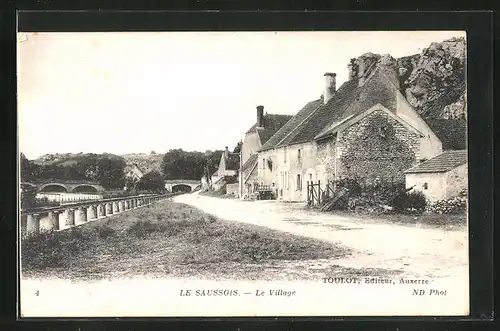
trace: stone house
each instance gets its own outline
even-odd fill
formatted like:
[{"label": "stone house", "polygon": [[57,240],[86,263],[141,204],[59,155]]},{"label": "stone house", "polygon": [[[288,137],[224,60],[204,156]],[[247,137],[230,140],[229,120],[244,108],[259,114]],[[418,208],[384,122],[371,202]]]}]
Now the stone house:
[{"label": "stone house", "polygon": [[241,150],[242,165],[240,173],[241,175],[239,180],[240,184],[240,192],[242,192],[242,197],[252,194],[257,185],[261,184],[257,176],[258,156],[258,152],[261,147],[281,128],[293,117],[291,115],[273,114],[264,114],[264,106],[257,106],[257,110],[256,123],[246,132],[242,143]]},{"label": "stone house", "polygon": [[291,201],[305,201],[307,197],[307,182],[319,182],[323,190],[328,182],[347,177],[356,179],[362,185],[370,185],[376,182],[404,183],[405,179],[404,171],[424,160],[430,159],[442,152],[442,142],[429,126],[410,105],[400,91],[397,61],[388,55],[383,56],[368,53],[352,61],[348,66],[349,78],[340,88],[336,90],[336,73],[326,73],[324,92],[320,99],[309,102],[258,150],[257,179],[267,185],[273,186],[279,199]]},{"label": "stone house", "polygon": [[428,201],[433,202],[448,199],[459,195],[463,191],[468,189],[468,179],[467,154],[466,150],[449,150],[441,154],[405,171],[406,183],[406,188],[422,192]]}]

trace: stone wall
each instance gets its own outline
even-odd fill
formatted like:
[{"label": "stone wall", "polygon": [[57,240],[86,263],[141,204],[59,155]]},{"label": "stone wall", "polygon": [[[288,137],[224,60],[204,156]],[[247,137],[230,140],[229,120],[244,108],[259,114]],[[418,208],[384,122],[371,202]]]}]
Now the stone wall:
[{"label": "stone wall", "polygon": [[404,171],[416,164],[416,154],[419,150],[420,145],[419,136],[391,117],[383,111],[375,111],[365,118],[342,131],[339,137],[339,146],[337,150],[340,161],[337,167],[338,175],[357,179],[361,185],[372,185],[377,178],[381,182],[404,183]]},{"label": "stone wall", "polygon": [[453,197],[458,196],[461,191],[468,189],[468,167],[466,163],[454,169],[447,173],[446,184],[446,199]]},{"label": "stone wall", "polygon": [[428,201],[433,202],[447,198],[446,197],[446,173],[411,173],[406,175],[406,181],[405,185],[407,189],[413,187],[413,191],[419,191],[423,193]]}]

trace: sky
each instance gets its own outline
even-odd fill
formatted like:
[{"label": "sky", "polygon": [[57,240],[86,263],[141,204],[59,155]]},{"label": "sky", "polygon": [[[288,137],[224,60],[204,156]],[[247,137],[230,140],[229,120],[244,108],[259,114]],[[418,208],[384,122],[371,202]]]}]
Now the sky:
[{"label": "sky", "polygon": [[466,35],[459,31],[347,32],[162,32],[34,33],[18,34],[18,133],[19,150],[31,159],[50,153],[148,153],[153,150],[160,154],[175,148],[200,151],[222,149],[226,146],[232,149],[256,121],[256,105],[263,105],[265,112],[294,115],[308,102],[321,97],[325,72],[337,72],[337,89],[347,78],[347,65],[350,59],[369,52],[400,57],[419,53],[431,43]]}]

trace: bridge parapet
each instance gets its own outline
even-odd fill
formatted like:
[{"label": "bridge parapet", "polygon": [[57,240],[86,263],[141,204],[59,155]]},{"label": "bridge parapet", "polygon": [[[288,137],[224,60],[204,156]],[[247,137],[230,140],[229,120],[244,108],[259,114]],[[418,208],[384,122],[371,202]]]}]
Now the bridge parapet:
[{"label": "bridge parapet", "polygon": [[162,194],[160,195],[144,195],[114,198],[68,204],[61,206],[46,208],[40,208],[27,211],[21,211],[21,227],[20,228],[22,237],[35,234],[42,232],[63,230],[71,227],[86,223],[89,221],[104,218],[108,216],[151,204],[174,195],[175,194]]}]

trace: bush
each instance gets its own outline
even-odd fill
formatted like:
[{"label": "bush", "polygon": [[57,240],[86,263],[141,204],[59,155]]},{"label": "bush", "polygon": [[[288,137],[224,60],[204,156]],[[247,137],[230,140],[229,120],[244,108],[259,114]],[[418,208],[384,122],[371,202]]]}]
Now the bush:
[{"label": "bush", "polygon": [[425,196],[422,192],[417,191],[415,192],[407,192],[401,193],[395,196],[391,204],[395,211],[402,212],[404,213],[413,211],[422,212],[425,210],[427,204]]},{"label": "bush", "polygon": [[465,190],[459,194],[461,195],[455,197],[444,200],[437,201],[429,205],[429,211],[438,214],[457,214],[465,212],[467,208],[467,194]]},{"label": "bush", "polygon": [[349,196],[353,197],[358,196],[360,196],[362,192],[362,189],[360,185],[356,179],[347,178],[343,178],[336,181],[336,186],[339,188],[344,188],[348,189],[349,193]]}]

